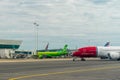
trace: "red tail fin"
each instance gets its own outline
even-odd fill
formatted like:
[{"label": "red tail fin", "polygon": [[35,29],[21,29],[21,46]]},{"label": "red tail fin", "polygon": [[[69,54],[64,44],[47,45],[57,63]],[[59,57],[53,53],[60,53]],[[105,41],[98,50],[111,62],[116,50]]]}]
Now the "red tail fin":
[{"label": "red tail fin", "polygon": [[48,49],[49,43],[48,43],[45,48],[46,52]]}]

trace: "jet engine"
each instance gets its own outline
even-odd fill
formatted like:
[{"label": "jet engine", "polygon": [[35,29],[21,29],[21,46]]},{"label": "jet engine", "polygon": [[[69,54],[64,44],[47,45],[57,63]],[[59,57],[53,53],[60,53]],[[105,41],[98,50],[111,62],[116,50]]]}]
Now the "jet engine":
[{"label": "jet engine", "polygon": [[109,53],[108,54],[108,58],[114,60],[120,60],[120,53],[116,52],[111,52]]}]

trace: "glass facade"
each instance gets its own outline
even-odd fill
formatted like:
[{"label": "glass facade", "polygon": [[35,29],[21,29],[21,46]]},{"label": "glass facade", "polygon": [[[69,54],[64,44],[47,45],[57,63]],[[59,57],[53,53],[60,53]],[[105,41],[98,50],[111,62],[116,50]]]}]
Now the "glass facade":
[{"label": "glass facade", "polygon": [[0,44],[0,49],[17,49],[21,46],[19,45],[8,45]]}]

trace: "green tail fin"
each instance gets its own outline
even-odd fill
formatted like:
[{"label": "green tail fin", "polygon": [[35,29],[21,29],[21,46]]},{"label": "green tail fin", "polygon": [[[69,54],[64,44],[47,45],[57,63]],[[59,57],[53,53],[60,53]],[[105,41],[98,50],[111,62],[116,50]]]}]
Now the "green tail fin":
[{"label": "green tail fin", "polygon": [[63,53],[67,53],[68,52],[67,49],[68,45],[66,44],[63,49],[62,51]]}]

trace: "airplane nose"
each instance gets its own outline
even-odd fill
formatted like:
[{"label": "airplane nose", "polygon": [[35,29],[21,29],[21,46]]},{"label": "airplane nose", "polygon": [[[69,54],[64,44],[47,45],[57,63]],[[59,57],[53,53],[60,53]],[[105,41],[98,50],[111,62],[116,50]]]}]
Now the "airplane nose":
[{"label": "airplane nose", "polygon": [[73,51],[75,52],[72,52],[71,56],[74,56],[72,57],[76,56],[77,51]]}]

